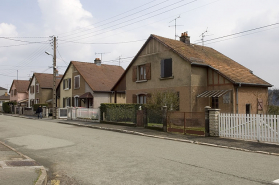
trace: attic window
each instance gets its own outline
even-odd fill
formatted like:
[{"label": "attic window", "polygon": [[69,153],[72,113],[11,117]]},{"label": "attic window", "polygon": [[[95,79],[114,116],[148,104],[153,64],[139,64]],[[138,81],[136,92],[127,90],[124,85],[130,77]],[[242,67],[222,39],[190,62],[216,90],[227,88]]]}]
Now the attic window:
[{"label": "attic window", "polygon": [[39,93],[39,84],[36,84],[36,93]]},{"label": "attic window", "polygon": [[71,78],[67,78],[69,79],[64,79],[63,82],[63,89],[66,90],[71,89]]},{"label": "attic window", "polygon": [[161,78],[165,78],[172,77],[172,60],[171,58],[169,59],[165,59],[161,60]]},{"label": "attic window", "polygon": [[133,66],[133,71],[132,78],[133,82],[146,82],[147,80],[151,80],[151,63],[146,63],[146,64],[135,66]]}]

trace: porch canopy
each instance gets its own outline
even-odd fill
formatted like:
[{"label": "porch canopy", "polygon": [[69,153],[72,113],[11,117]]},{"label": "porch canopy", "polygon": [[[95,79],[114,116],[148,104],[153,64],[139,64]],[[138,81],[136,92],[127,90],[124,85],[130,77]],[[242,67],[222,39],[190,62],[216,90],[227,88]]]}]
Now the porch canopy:
[{"label": "porch canopy", "polygon": [[23,103],[28,102],[28,99],[29,98],[18,101],[18,103]]},{"label": "porch canopy", "polygon": [[197,98],[210,97],[220,97],[227,93],[228,92],[232,90],[230,89],[228,90],[216,90],[206,91],[198,95],[197,94]]},{"label": "porch canopy", "polygon": [[93,98],[93,95],[89,92],[87,92],[85,93],[80,96],[79,95],[79,99],[88,99]]}]

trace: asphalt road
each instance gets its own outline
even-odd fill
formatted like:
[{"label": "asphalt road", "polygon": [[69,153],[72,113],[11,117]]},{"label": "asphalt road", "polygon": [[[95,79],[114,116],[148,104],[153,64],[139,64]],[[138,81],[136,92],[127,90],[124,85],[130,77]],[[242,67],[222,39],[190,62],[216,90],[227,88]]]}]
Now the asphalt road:
[{"label": "asphalt road", "polygon": [[120,133],[73,126],[38,120],[32,120],[0,115],[0,140],[5,142],[20,152],[34,159],[49,169],[49,174],[51,179],[60,179],[62,184],[153,184],[232,184],[272,184],[273,181],[279,179],[279,157],[206,146],[192,144]]}]

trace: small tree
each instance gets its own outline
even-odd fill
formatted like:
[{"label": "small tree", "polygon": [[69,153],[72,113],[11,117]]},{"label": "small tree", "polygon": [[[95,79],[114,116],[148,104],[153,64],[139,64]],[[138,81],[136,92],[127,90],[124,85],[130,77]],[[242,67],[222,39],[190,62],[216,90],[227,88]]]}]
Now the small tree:
[{"label": "small tree", "polygon": [[268,113],[271,114],[275,115],[279,115],[279,105],[278,107],[279,99],[279,89],[275,88],[276,89],[269,90],[268,95]]}]

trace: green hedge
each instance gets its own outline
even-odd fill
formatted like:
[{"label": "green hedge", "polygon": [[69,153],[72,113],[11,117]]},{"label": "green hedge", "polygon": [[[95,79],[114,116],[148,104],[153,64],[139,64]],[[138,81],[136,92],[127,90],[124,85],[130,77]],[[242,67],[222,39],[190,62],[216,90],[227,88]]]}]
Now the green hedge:
[{"label": "green hedge", "polygon": [[38,104],[34,104],[33,106],[33,110],[36,111],[40,105],[42,106],[40,107],[44,107],[44,106],[48,107],[48,104]]},{"label": "green hedge", "polygon": [[4,102],[2,105],[3,111],[6,113],[11,113],[11,108],[10,110],[9,102]]},{"label": "green hedge", "polygon": [[136,118],[137,110],[140,108],[138,107],[143,105],[139,104],[124,104],[106,103],[102,103],[100,107],[100,113],[101,111],[100,120],[103,121],[104,121],[103,114],[104,112],[106,116],[106,121],[121,122],[131,122],[136,123]]}]

